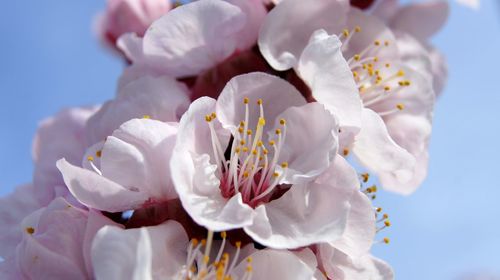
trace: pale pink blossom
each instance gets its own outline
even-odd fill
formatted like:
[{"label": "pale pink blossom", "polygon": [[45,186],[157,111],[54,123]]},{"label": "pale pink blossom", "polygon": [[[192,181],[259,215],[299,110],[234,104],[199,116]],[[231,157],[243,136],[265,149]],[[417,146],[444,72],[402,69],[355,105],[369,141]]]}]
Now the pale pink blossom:
[{"label": "pale pink blossom", "polygon": [[74,203],[65,185],[62,177],[55,165],[56,161],[64,157],[71,163],[76,164],[80,162],[86,148],[89,144],[86,140],[85,125],[88,119],[96,112],[97,108],[94,107],[84,108],[73,108],[64,110],[52,117],[46,119],[40,124],[33,142],[32,154],[35,167],[33,177],[34,193],[41,206],[45,206],[57,196],[62,196]]},{"label": "pale pink blossom", "polygon": [[118,46],[132,62],[132,66],[126,71],[134,75],[141,73],[160,73],[176,77],[184,77],[197,75],[223,61],[232,55],[238,50],[245,50],[251,47],[256,42],[261,20],[265,15],[266,11],[261,1],[255,0],[248,1],[236,0],[219,1],[215,0],[200,0],[176,8],[153,23],[141,38],[134,34],[125,34],[118,42]]},{"label": "pale pink blossom", "polygon": [[170,0],[108,0],[106,9],[104,13],[98,16],[96,24],[97,24],[97,30],[102,40],[113,45],[118,38],[125,33],[132,32],[142,36],[151,23],[169,11],[172,7]]},{"label": "pale pink blossom", "polygon": [[[430,123],[435,97],[431,82],[426,72],[421,73],[411,67],[400,57],[396,37],[382,21],[355,8],[350,8],[345,1],[315,2],[316,6],[327,5],[319,9],[310,8],[310,3],[294,0],[287,0],[276,6],[269,14],[264,23],[259,36],[259,46],[265,58],[276,70],[285,70],[293,67],[297,73],[310,88],[314,99],[323,104],[339,117],[340,131],[341,153],[347,155],[352,151],[362,164],[380,177],[383,185],[387,188],[402,193],[409,193],[415,190],[423,178],[413,176],[424,173],[416,171],[416,158],[421,158],[422,150],[407,150],[404,141],[410,137],[399,137],[399,143],[390,137],[398,132],[389,131],[386,122],[402,114],[407,114],[424,118]],[[296,23],[286,20],[292,14],[300,14],[307,24],[301,24],[299,28],[295,28]],[[336,14],[336,20],[331,21],[327,14]],[[427,141],[429,133],[418,138]],[[395,125],[391,129],[399,129]],[[422,58],[428,60],[428,55]]]},{"label": "pale pink blossom", "polygon": [[[336,120],[320,103],[307,103],[296,89],[285,81],[270,75],[256,72],[235,77],[228,83],[217,100],[206,97],[194,101],[180,122],[177,142],[172,159],[171,167],[174,184],[185,209],[197,223],[215,231],[243,228],[252,238],[262,244],[276,248],[288,248],[304,246],[315,242],[336,240],[343,232],[349,207],[348,201],[358,183],[355,173],[343,158],[335,156],[337,151]],[[327,170],[332,173],[326,180],[315,182],[316,178]]]},{"label": "pale pink blossom", "polygon": [[99,142],[88,148],[83,158],[81,167],[72,164],[63,158],[57,162],[57,166],[61,172],[65,182],[71,192],[83,205],[97,209],[112,212],[119,212],[143,207],[149,205],[164,202],[177,197],[171,181],[169,162],[176,139],[177,129],[177,123],[166,123],[150,119],[132,119],[122,125],[103,141]]},{"label": "pale pink blossom", "polygon": [[256,250],[250,244],[241,249],[241,243],[237,242],[235,247],[226,238],[226,234],[222,233],[222,241],[215,241],[210,235],[204,244],[195,239],[189,240],[181,225],[174,221],[169,221],[157,226],[125,230],[111,226],[104,227],[98,232],[92,247],[92,260],[94,265],[96,279],[187,279],[206,279],[213,280],[228,277],[232,279],[315,279],[316,261],[312,259],[314,255],[307,249],[300,253],[268,249]]},{"label": "pale pink blossom", "polygon": [[368,254],[359,257],[353,258],[336,249],[332,246],[325,244],[321,244],[317,246],[317,252],[318,262],[328,278],[332,280],[394,280],[394,274],[391,267],[387,263]]},{"label": "pale pink blossom", "polygon": [[22,232],[21,223],[24,218],[42,206],[36,198],[35,195],[35,190],[32,184],[26,184],[15,188],[14,192],[5,197],[0,198],[0,257],[4,258],[12,254],[15,250],[15,248],[22,238]]},{"label": "pale pink blossom", "polygon": [[410,67],[421,66],[422,60],[428,60],[428,65],[424,68],[418,68],[419,73],[428,73],[433,81],[434,89],[437,95],[441,93],[447,80],[448,72],[446,59],[443,54],[429,43],[429,38],[435,34],[443,27],[447,20],[449,13],[449,4],[445,1],[436,0],[409,4],[402,6],[397,0],[382,0],[377,3],[372,13],[386,22],[395,32],[398,46],[402,60],[406,62]]},{"label": "pale pink blossom", "polygon": [[35,211],[22,220],[19,226],[21,231],[21,241],[17,244],[15,252],[0,264],[0,274],[6,277],[3,279],[89,279],[92,274],[92,266],[90,262],[90,247],[94,236],[99,229],[105,225],[119,226],[99,213],[92,211],[90,212],[74,207],[62,198],[55,198],[48,206]]}]

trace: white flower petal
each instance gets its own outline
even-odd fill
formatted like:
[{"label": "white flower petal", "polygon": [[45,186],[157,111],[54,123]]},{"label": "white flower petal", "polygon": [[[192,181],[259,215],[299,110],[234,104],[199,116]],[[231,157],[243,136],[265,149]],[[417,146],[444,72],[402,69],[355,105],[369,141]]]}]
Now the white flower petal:
[{"label": "white flower petal", "polygon": [[258,44],[262,54],[273,68],[280,71],[287,70],[295,66],[298,62],[299,57],[303,50],[306,46],[313,32],[319,29],[324,29],[330,33],[334,33],[338,32],[344,28],[347,12],[349,8],[349,2],[344,0],[333,0],[329,1],[317,0],[287,0],[279,3],[268,15],[260,30]]}]

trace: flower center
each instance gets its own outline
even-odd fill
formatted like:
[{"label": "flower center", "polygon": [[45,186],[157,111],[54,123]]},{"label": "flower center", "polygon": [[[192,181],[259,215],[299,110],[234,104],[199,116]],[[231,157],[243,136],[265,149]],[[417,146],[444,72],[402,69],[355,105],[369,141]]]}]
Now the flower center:
[{"label": "flower center", "polygon": [[[286,130],[287,128],[285,119],[280,119],[280,127],[274,130],[274,137],[266,143],[263,140],[264,129],[266,122],[264,116],[263,101],[260,99],[256,102],[259,107],[259,117],[256,126],[253,130],[249,127],[249,99],[244,97],[243,102],[245,109],[245,119],[241,121],[238,127],[233,133],[232,138],[227,147],[223,150],[215,130],[212,121],[216,119],[215,113],[206,116],[205,118],[210,128],[212,145],[217,166],[217,171],[219,176],[221,193],[224,197],[229,198],[240,192],[244,202],[253,207],[257,206],[261,202],[268,200],[271,195],[278,185],[279,181],[284,175],[288,166],[287,162],[278,163],[279,154],[286,137]],[[229,156],[225,156],[228,152]]]},{"label": "flower center", "polygon": [[[213,231],[209,231],[206,239],[201,240],[201,242],[196,239],[192,239],[188,246],[188,252],[186,260],[186,264],[179,273],[177,278],[181,280],[189,279],[192,280],[211,279],[220,280],[230,280],[235,279],[250,280],[252,277],[252,257],[246,257],[247,266],[243,276],[239,279],[234,273],[234,269],[238,263],[238,259],[240,255],[241,247],[241,242],[235,242],[236,250],[231,260],[229,253],[224,252],[227,241],[227,236],[226,232],[221,232],[222,241],[218,250],[213,245]],[[210,256],[215,255],[215,259],[211,262]],[[217,251],[217,255],[211,253],[215,253]]]},{"label": "flower center", "polygon": [[[372,109],[381,103],[405,88],[411,85],[411,82],[405,78],[405,72],[402,70],[397,70],[392,67],[390,61],[382,61],[377,55],[384,47],[388,47],[392,42],[386,41],[375,40],[373,43],[368,45],[360,52],[354,55],[348,59],[348,63],[353,74],[354,79],[358,87],[360,96],[363,102],[364,106]],[[342,33],[337,36],[342,42],[342,50],[345,54],[349,47],[349,43],[355,34],[362,32],[361,28],[358,26],[352,30],[344,29]],[[402,103],[396,103],[393,108],[381,110],[376,110],[380,116],[386,116],[403,110],[406,106]]]}]

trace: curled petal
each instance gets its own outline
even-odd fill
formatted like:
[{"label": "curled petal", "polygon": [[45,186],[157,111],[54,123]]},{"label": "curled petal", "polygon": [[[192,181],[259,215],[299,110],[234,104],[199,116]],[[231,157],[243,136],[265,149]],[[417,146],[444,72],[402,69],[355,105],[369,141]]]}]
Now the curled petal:
[{"label": "curled petal", "polygon": [[89,207],[105,211],[114,212],[118,212],[139,207],[149,198],[145,193],[129,190],[118,184],[94,172],[81,168],[75,166],[69,163],[63,158],[57,162],[57,167],[61,172],[65,182],[72,194],[83,204]]},{"label": "curled petal", "polygon": [[361,111],[362,105],[354,79],[350,68],[341,52],[341,42],[336,35],[329,36],[324,30],[318,30],[312,35],[311,40],[302,53],[296,69],[299,75],[310,88],[315,99],[337,116],[340,126],[344,128],[350,127],[359,129],[361,122]]},{"label": "curled petal", "polygon": [[262,54],[273,68],[280,71],[287,70],[293,67],[298,63],[299,57],[309,40],[314,31],[318,29],[324,29],[330,33],[336,33],[344,28],[347,12],[349,8],[349,1],[343,0],[334,0],[330,1],[316,0],[305,1],[301,0],[287,0],[279,3],[267,16],[261,28],[258,43],[260,50]]},{"label": "curled petal", "polygon": [[[363,126],[360,132],[356,137],[353,147],[353,152],[358,159],[364,166],[373,171],[378,175],[386,174],[390,174],[396,178],[399,182],[404,183],[408,182],[412,178],[415,165],[415,158],[409,153],[394,142],[388,133],[385,124],[379,115],[370,109],[363,109]],[[392,186],[386,186],[392,189]]]},{"label": "curled petal", "polygon": [[[280,127],[281,120],[285,120],[286,130],[284,141],[280,148],[279,161],[288,163],[282,182],[290,184],[307,182],[312,180],[328,168],[337,152],[338,147],[337,130],[337,120],[327,111],[323,105],[315,102],[299,107],[291,107],[281,114],[276,120],[275,127]],[[274,131],[269,133],[271,138],[275,138]]]}]

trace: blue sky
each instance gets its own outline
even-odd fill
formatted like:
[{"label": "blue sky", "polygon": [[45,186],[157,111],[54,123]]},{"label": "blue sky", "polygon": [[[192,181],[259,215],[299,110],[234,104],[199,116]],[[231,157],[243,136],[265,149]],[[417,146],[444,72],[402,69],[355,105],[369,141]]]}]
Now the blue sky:
[{"label": "blue sky", "polygon": [[[392,241],[390,245],[375,245],[374,251],[376,255],[387,260],[394,266],[398,279],[408,280],[419,279],[453,279],[465,272],[484,271],[500,274],[500,123],[500,91],[497,84],[500,79],[500,29],[499,8],[496,2],[484,0],[480,11],[473,11],[453,4],[450,20],[433,42],[448,56],[450,68],[449,83],[436,108],[429,176],[421,188],[413,196],[403,197],[383,192],[379,194],[376,203],[389,212],[393,226],[378,237],[389,236]],[[94,15],[104,7],[104,1],[26,0],[27,1],[5,1],[0,19],[0,32],[2,39],[0,46],[0,95],[3,101],[0,111],[0,196],[9,193],[16,185],[31,181],[32,168],[31,157],[31,141],[40,120],[54,114],[64,107],[101,103],[114,95],[116,80],[123,66],[120,60],[101,48],[92,32],[91,23]]]}]

